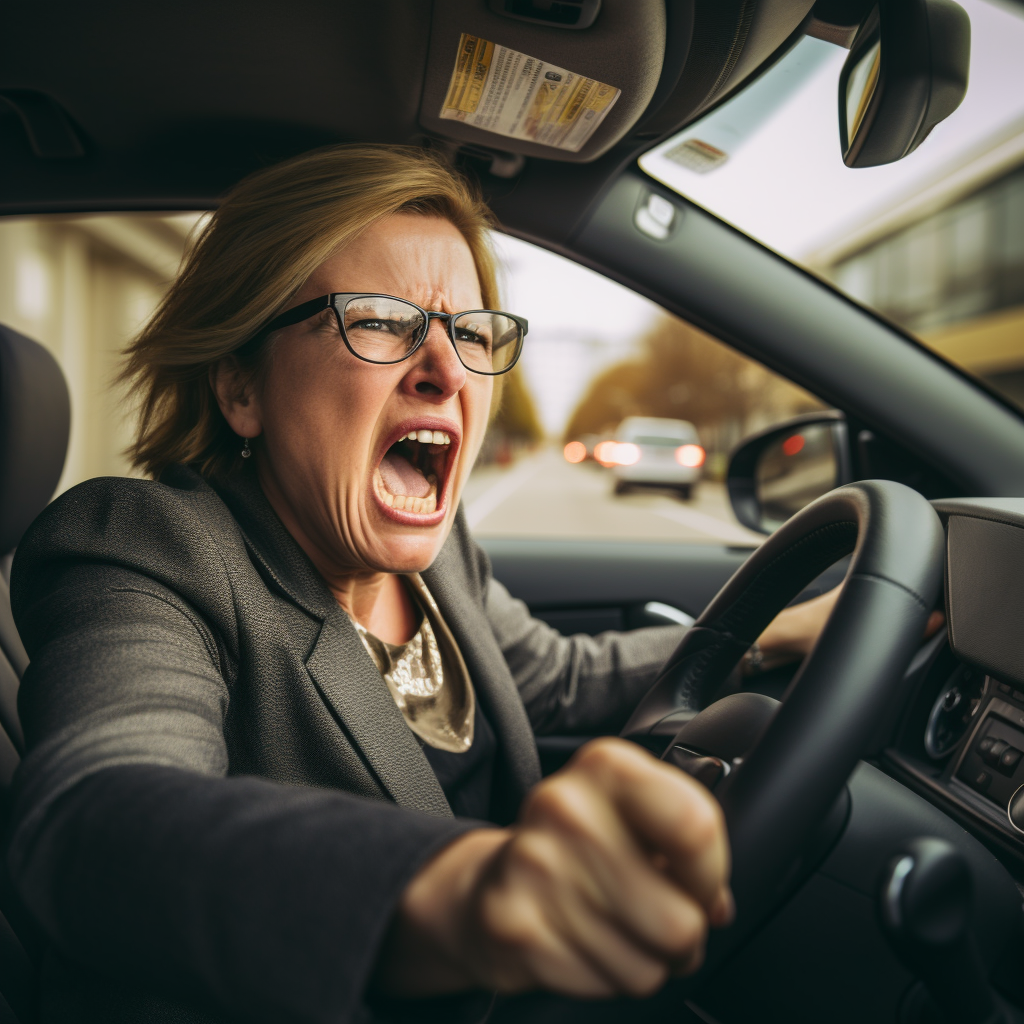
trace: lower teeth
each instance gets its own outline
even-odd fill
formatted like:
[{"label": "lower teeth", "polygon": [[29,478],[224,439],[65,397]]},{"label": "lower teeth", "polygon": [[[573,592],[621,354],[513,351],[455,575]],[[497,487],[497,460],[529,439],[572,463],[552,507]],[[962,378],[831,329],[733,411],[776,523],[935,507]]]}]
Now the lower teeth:
[{"label": "lower teeth", "polygon": [[386,489],[378,471],[374,474],[374,487],[381,500],[390,507],[419,514],[428,514],[436,511],[437,503],[437,477],[431,474],[427,479],[431,486],[431,492],[425,497],[418,497],[407,495],[394,495]]}]

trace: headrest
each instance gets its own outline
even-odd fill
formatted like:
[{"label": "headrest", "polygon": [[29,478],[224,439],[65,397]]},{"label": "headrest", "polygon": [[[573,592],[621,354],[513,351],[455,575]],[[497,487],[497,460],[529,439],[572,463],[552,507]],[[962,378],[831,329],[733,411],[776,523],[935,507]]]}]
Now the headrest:
[{"label": "headrest", "polygon": [[5,554],[15,548],[26,529],[47,504],[55,489],[63,469],[70,430],[70,400],[63,373],[53,356],[39,344],[7,327],[0,325],[0,554]]}]

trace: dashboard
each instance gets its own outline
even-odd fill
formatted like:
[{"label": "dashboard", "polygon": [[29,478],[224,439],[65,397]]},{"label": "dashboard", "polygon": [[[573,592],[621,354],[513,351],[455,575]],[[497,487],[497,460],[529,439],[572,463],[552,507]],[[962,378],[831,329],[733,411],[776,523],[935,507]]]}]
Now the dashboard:
[{"label": "dashboard", "polygon": [[878,759],[894,777],[924,794],[1010,862],[1019,878],[1024,870],[1024,499],[962,499],[933,502],[946,528],[945,603],[948,629],[923,647],[904,679],[905,695],[901,719],[889,724],[887,744]]}]

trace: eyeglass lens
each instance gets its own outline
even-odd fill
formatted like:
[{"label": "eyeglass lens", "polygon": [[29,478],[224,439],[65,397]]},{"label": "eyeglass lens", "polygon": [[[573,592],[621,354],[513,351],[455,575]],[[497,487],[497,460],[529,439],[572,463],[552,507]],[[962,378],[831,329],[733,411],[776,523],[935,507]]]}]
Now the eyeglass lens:
[{"label": "eyeglass lens", "polygon": [[[366,360],[379,363],[390,363],[402,360],[416,347],[424,330],[424,316],[418,308],[402,300],[383,296],[360,296],[347,300],[342,316],[348,343],[356,354]],[[516,321],[499,312],[471,312],[460,315],[451,325],[451,332],[459,358],[467,369],[488,374],[500,373],[514,362],[521,346],[521,329]]]}]

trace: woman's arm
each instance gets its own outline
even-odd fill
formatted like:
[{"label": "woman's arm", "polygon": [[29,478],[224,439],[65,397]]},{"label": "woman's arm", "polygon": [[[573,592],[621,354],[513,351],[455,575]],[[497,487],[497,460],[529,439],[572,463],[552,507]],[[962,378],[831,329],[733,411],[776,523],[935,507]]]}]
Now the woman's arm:
[{"label": "woman's arm", "polygon": [[[196,612],[174,592],[137,572],[95,564],[68,566],[37,586],[18,612],[32,660],[23,684],[21,703],[29,752],[19,771],[9,864],[18,891],[56,948],[116,984],[151,986],[173,996],[195,992],[247,1020],[333,1022],[357,1015],[387,924],[409,880],[434,853],[470,826],[341,793],[226,776],[228,765],[223,730],[229,694],[216,638]],[[212,594],[220,584],[213,564],[206,582]]]},{"label": "woman's arm", "polygon": [[506,588],[492,577],[487,580],[484,600],[485,610],[495,636],[515,680],[536,734],[591,734],[616,732],[654,681],[655,676],[687,631],[683,626],[657,626],[625,632],[609,632],[593,637],[582,634],[565,637],[539,619],[533,618],[524,602],[512,597]]},{"label": "woman's arm", "polygon": [[[761,669],[766,670],[802,660],[812,649],[829,618],[841,593],[842,587],[837,587],[827,592],[809,600],[787,608],[780,612],[757,640],[762,656]],[[944,625],[945,617],[941,611],[932,611],[926,624],[924,639],[932,636]]]}]

